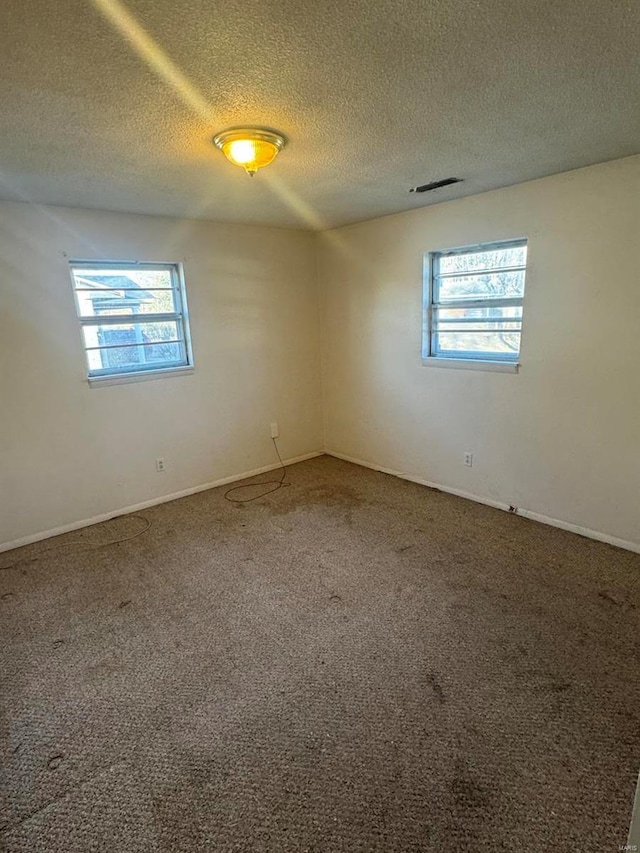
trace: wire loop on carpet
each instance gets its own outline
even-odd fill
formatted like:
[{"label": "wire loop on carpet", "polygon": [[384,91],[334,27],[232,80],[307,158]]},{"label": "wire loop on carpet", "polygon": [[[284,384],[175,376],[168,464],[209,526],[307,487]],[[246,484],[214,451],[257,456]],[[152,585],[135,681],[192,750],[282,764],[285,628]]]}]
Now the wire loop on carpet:
[{"label": "wire loop on carpet", "polygon": [[[272,439],[282,471],[279,479],[262,481],[254,483],[246,483],[232,487],[225,492],[224,497],[228,502],[243,504],[256,500],[291,484],[285,481],[287,471],[278,448],[276,440]],[[49,553],[67,548],[95,549],[125,542],[136,538],[147,532],[152,525],[152,521],[145,516],[137,514],[127,516],[131,518],[136,518],[145,522],[144,528],[128,536],[102,542],[93,543],[82,540],[61,543],[50,547],[31,558],[26,557],[6,565],[0,565],[0,572],[12,569],[19,565],[35,563],[46,557]],[[237,497],[231,497],[232,493],[244,489],[256,488],[254,487],[266,486],[269,487],[257,494],[247,498]]]},{"label": "wire loop on carpet", "polygon": [[[277,445],[276,438],[272,439],[282,470],[279,480],[271,480],[261,481],[254,483],[246,483],[229,488],[224,494],[224,498],[228,501],[234,503],[248,503],[263,497],[291,484],[285,481],[287,470],[284,464]],[[254,488],[259,486],[268,486],[270,487],[256,495],[247,498],[235,497],[228,497],[234,492],[244,489]]]},{"label": "wire loop on carpet", "polygon": [[[148,531],[152,525],[152,521],[145,516],[137,514],[126,516],[129,518],[136,518],[145,522],[144,528],[130,535],[103,542],[92,543],[81,540],[77,540],[58,544],[48,548],[31,558],[27,557],[18,560],[13,563],[0,566],[0,571],[8,570],[16,567],[22,564],[28,564],[37,562],[44,558],[49,553],[67,548],[77,548],[80,550],[86,550],[95,549],[125,542],[136,538],[142,535]],[[117,519],[125,516],[116,516]],[[115,518],[107,520],[110,521],[115,520]]]}]

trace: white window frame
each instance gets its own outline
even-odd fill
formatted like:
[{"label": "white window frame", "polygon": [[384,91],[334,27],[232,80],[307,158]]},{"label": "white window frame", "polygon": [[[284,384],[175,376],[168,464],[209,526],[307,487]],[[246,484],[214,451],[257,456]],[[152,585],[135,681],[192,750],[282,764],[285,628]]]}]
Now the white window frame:
[{"label": "white window frame", "polygon": [[[160,362],[133,369],[129,365],[121,370],[115,368],[106,368],[99,370],[90,370],[88,352],[83,333],[81,339],[84,352],[89,384],[114,384],[156,378],[163,376],[193,372],[194,366],[184,273],[182,264],[174,262],[96,261],[70,260],[69,267],[77,317],[81,328],[94,325],[121,325],[125,323],[141,324],[163,322],[175,322],[182,333],[182,337],[177,341],[183,345],[184,357],[182,361]],[[111,270],[124,271],[166,271],[170,273],[176,311],[156,314],[113,315],[88,317],[81,313],[74,273]]]},{"label": "white window frame", "polygon": [[[476,244],[458,248],[427,252],[424,257],[423,300],[422,365],[433,366],[518,373],[520,365],[520,352],[512,358],[507,355],[486,353],[480,359],[476,353],[460,351],[460,353],[443,355],[434,352],[433,343],[433,327],[434,309],[442,305],[451,306],[448,302],[441,303],[437,297],[437,282],[440,278],[439,267],[440,258],[453,255],[461,255],[484,251],[488,251],[528,246],[526,237],[507,240]],[[455,300],[455,307],[515,306],[524,308],[524,297],[495,298]],[[526,279],[528,259],[526,265],[508,268],[512,270],[524,270]],[[498,271],[506,268],[493,268],[482,272]]]}]

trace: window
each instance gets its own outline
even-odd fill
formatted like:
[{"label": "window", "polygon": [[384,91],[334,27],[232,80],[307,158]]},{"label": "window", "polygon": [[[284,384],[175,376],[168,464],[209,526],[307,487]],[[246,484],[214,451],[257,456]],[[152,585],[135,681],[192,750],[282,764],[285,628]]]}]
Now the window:
[{"label": "window", "polygon": [[180,264],[168,264],[103,262],[91,263],[71,262],[71,270],[77,311],[81,326],[90,379],[123,376],[184,368],[192,365],[184,286]]},{"label": "window", "polygon": [[517,370],[520,350],[527,250],[526,239],[429,253],[425,277],[423,340],[423,362],[429,364],[444,362],[454,366],[475,366]]}]

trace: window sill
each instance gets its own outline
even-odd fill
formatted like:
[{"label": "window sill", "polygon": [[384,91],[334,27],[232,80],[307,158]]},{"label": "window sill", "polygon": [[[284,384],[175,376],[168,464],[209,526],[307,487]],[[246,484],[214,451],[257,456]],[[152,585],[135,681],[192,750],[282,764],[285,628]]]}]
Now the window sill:
[{"label": "window sill", "polygon": [[141,372],[128,373],[89,377],[88,382],[90,387],[108,386],[143,381],[179,376],[194,373],[194,365],[172,368],[166,368],[158,370],[152,370]]},{"label": "window sill", "polygon": [[465,369],[509,373],[518,373],[520,365],[518,362],[502,362],[498,361],[467,359],[432,357],[422,357],[422,365],[430,367],[439,367],[459,369]]}]

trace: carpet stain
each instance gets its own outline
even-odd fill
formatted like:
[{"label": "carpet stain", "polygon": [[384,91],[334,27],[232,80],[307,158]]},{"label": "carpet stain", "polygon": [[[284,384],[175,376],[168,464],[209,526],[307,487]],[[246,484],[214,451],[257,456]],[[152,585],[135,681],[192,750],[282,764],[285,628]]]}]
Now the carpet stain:
[{"label": "carpet stain", "polygon": [[347,524],[351,525],[353,518],[353,511],[365,505],[366,501],[354,488],[341,484],[325,484],[304,488],[293,493],[288,493],[284,499],[269,504],[268,508],[270,515],[279,516],[298,511],[301,506],[310,507],[319,507],[331,511]]},{"label": "carpet stain", "polygon": [[553,682],[547,687],[551,692],[558,693],[562,693],[568,691],[572,689],[572,684],[568,682]]},{"label": "carpet stain", "polygon": [[65,756],[61,753],[59,753],[54,755],[48,759],[47,765],[50,770],[54,770],[58,768],[61,764]]},{"label": "carpet stain", "polygon": [[426,675],[426,680],[440,704],[446,704],[446,699],[444,690],[435,673],[429,671]]},{"label": "carpet stain", "polygon": [[463,814],[469,816],[471,812],[480,813],[487,811],[492,804],[495,792],[488,787],[485,781],[480,781],[477,777],[477,773],[472,773],[469,764],[460,756],[456,761],[454,774],[450,786],[455,808],[459,815],[459,819],[464,820]]},{"label": "carpet stain", "polygon": [[620,608],[628,610],[636,608],[636,604],[625,600],[621,597],[615,596],[606,590],[600,590],[598,593],[599,597]]}]

